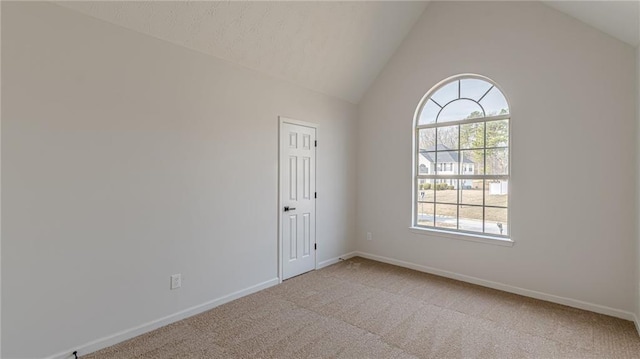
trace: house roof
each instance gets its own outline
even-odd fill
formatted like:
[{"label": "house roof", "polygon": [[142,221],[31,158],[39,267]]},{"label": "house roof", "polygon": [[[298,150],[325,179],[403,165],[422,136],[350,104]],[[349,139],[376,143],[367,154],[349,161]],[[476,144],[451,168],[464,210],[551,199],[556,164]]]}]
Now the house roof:
[{"label": "house roof", "polygon": [[[439,163],[455,163],[459,162],[459,152],[455,150],[452,150],[448,147],[441,144],[437,146],[438,160]],[[420,155],[422,156],[430,162],[433,163],[435,162],[435,154],[436,149],[434,146],[428,147],[430,148],[420,150]],[[468,157],[463,157],[463,163],[475,163]]]}]

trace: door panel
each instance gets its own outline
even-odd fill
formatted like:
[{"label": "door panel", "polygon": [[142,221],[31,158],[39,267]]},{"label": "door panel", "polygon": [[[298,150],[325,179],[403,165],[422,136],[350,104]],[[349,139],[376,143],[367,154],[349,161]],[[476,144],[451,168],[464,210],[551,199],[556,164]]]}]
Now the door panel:
[{"label": "door panel", "polygon": [[289,215],[288,218],[288,230],[285,237],[289,243],[289,260],[293,260],[297,259],[297,237],[296,239],[297,233],[297,215]]},{"label": "door panel", "polygon": [[303,222],[304,226],[303,231],[304,236],[303,239],[303,250],[302,254],[304,256],[308,256],[312,253],[310,251],[311,247],[310,222],[310,218],[311,214],[310,213],[306,213],[304,214],[303,215]]},{"label": "door panel", "polygon": [[308,157],[304,157],[303,160],[303,198],[309,200],[311,197],[310,193],[310,189],[311,181],[310,183],[311,169],[310,171],[311,159]]},{"label": "door panel", "polygon": [[297,172],[297,162],[298,158],[295,156],[290,156],[289,159],[289,201],[296,201],[297,199]]},{"label": "door panel", "polygon": [[315,144],[316,132],[315,128],[285,122],[281,124],[280,163],[281,192],[282,230],[282,236],[283,280],[301,274],[315,268],[315,230],[316,226],[315,205],[315,160],[316,152]]}]

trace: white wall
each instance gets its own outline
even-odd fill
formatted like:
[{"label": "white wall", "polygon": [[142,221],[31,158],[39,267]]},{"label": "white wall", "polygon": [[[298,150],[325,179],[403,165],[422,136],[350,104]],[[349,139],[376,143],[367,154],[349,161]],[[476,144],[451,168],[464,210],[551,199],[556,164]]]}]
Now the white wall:
[{"label": "white wall", "polygon": [[[637,267],[637,279],[636,277],[637,288],[636,295],[637,293],[636,302],[637,306],[636,311],[636,327],[640,333],[640,218],[640,172],[637,172],[637,188],[638,202],[636,206],[636,221],[638,225],[636,247],[637,245],[637,255],[636,259]],[[636,91],[637,113],[637,128],[640,132],[640,46],[638,46],[636,56],[636,74],[637,80]],[[636,152],[638,156],[637,160],[640,161],[640,133],[639,131],[636,140]],[[637,169],[640,171],[640,162],[637,162]]]},{"label": "white wall", "polygon": [[[358,144],[358,217],[357,246],[359,251],[520,288],[612,308],[619,315],[630,317],[635,309],[636,271],[635,236],[637,215],[635,209],[636,178],[635,93],[635,50],[631,47],[537,2],[434,2],[429,5],[422,17],[359,105]],[[458,73],[475,73],[487,76],[501,85],[510,101],[512,112],[512,237],[516,243],[512,248],[412,233],[408,229],[411,223],[411,159],[412,117],[421,97],[439,81]],[[365,232],[373,232],[373,241],[365,241]]]},{"label": "white wall", "polygon": [[[356,106],[285,83],[206,56],[45,3],[2,3],[2,193],[2,324],[3,358],[41,357],[69,349],[273,279],[277,277],[277,140],[279,115],[319,124],[317,199],[319,262],[353,250],[355,200]],[[169,274],[182,273],[183,288],[169,291]]]},{"label": "white wall", "polygon": [[[2,292],[1,277],[2,279],[1,270],[2,266],[1,264],[2,250],[1,252],[2,244],[1,246],[2,240],[2,228],[1,224],[2,220],[1,211],[1,202],[2,204],[1,195],[1,177],[2,179],[1,172],[1,147],[2,149],[1,142],[1,120],[2,116],[1,104],[0,105],[0,356],[1,358],[2,348],[1,344],[2,342],[2,338],[1,325],[2,321],[1,316],[2,309],[1,300],[2,296]],[[0,7],[0,29],[2,21],[1,20],[2,16],[1,5]],[[2,68],[1,64],[1,60],[2,56],[1,55],[2,51],[0,45],[0,69]],[[0,73],[0,84],[2,83],[1,76],[1,70]],[[1,99],[1,87],[0,85],[0,99]],[[1,28],[0,30],[0,37],[1,35]],[[0,100],[0,104],[2,101]]]}]

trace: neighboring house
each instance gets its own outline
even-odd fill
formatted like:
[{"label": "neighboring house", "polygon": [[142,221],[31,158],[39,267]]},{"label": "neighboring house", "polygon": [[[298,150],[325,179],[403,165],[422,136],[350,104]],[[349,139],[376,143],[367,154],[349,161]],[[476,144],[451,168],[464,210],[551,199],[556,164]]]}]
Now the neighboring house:
[{"label": "neighboring house", "polygon": [[[460,151],[452,150],[448,147],[443,145],[437,145],[437,164],[436,161],[436,150],[434,146],[420,150],[419,163],[419,174],[455,175],[459,174],[466,175],[471,175],[475,174],[475,164],[469,157],[463,157],[461,162],[459,158]],[[453,186],[457,189],[456,181],[453,179],[437,179],[434,183],[446,183]],[[460,180],[462,188],[472,188],[472,180]],[[421,185],[427,180],[420,180]],[[462,170],[458,171],[461,164]]]}]

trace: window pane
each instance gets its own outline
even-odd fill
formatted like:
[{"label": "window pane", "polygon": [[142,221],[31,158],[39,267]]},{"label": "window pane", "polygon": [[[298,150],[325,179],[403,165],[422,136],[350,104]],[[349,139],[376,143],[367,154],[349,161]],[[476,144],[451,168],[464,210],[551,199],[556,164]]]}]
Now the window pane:
[{"label": "window pane", "polygon": [[498,149],[486,149],[486,173],[489,175],[508,175],[509,168],[508,167],[509,163],[508,150],[507,148],[502,148]]},{"label": "window pane", "polygon": [[426,166],[426,172],[428,173],[421,173],[421,172],[418,174],[436,174],[436,168],[437,168],[435,164],[436,153],[435,152],[431,152],[424,150],[420,150],[419,157],[418,155],[419,166],[419,170],[423,164],[425,168]]},{"label": "window pane", "polygon": [[436,128],[437,132],[438,150],[446,150],[450,149],[455,151],[458,147],[459,133],[458,135],[459,128],[458,124],[453,126],[445,126]]},{"label": "window pane", "polygon": [[418,179],[418,183],[416,197],[417,201],[422,202],[434,202],[435,199],[434,190],[435,192],[434,179]]},{"label": "window pane", "polygon": [[458,179],[437,179],[434,184],[435,192],[435,202],[445,203],[458,204],[458,198],[457,200],[458,193],[457,189],[458,187]]},{"label": "window pane", "polygon": [[418,125],[428,124],[431,123],[435,123],[437,115],[441,108],[437,104],[430,100],[428,100],[423,107],[420,113],[418,121]]},{"label": "window pane", "polygon": [[445,106],[440,113],[437,119],[438,123],[474,118],[479,118],[484,117],[484,113],[481,107],[475,102],[469,100],[461,99],[462,100],[457,100]]},{"label": "window pane", "polygon": [[459,229],[468,231],[481,232],[483,231],[483,210],[481,206],[465,206],[461,205],[459,208]]},{"label": "window pane", "polygon": [[436,174],[446,174],[444,175],[458,174],[458,151],[438,151],[436,157],[437,161],[435,166],[436,170]]},{"label": "window pane", "polygon": [[[509,192],[508,185],[510,145],[509,134],[510,119],[486,121],[484,117],[509,114],[509,108],[505,97],[497,87],[485,80],[474,78],[464,78],[447,83],[432,94],[420,110],[418,125],[430,124],[434,128],[418,129],[417,142],[418,152],[415,169],[417,175],[414,194],[417,208],[417,225],[479,233],[508,236],[508,210]],[[451,125],[451,121],[469,120],[482,122]]]},{"label": "window pane", "polygon": [[508,207],[508,180],[496,180],[494,181],[487,181],[486,185],[485,200],[485,206],[493,206]]},{"label": "window pane", "polygon": [[483,180],[460,180],[461,184],[460,195],[460,204],[467,204],[478,205],[483,206],[483,187]]},{"label": "window pane", "polygon": [[435,226],[444,228],[457,229],[457,205],[440,204],[436,203],[436,207]]},{"label": "window pane", "polygon": [[417,219],[418,225],[434,226],[434,203],[418,203],[417,208]]},{"label": "window pane", "polygon": [[473,174],[473,167],[475,167],[471,164],[464,163],[460,164],[459,165],[459,174],[465,175],[469,174],[469,175]]},{"label": "window pane", "polygon": [[490,121],[486,123],[486,128],[487,134],[486,139],[487,143],[487,147],[507,147],[509,144],[509,120],[501,120],[499,121]]},{"label": "window pane", "polygon": [[463,172],[460,174],[473,175],[480,175],[484,174],[484,150],[466,150],[464,151],[460,151],[461,155],[462,163],[462,168]]},{"label": "window pane", "polygon": [[477,101],[490,89],[492,85],[484,80],[474,79],[461,79],[461,98],[469,98]]},{"label": "window pane", "polygon": [[493,116],[503,114],[508,114],[509,110],[508,105],[504,96],[497,87],[493,87],[489,92],[480,102],[485,111],[486,116]]},{"label": "window pane", "polygon": [[507,209],[497,208],[485,208],[485,233],[496,234],[508,235]]},{"label": "window pane", "polygon": [[484,148],[484,122],[479,123],[464,124],[460,125],[460,149],[477,148]]},{"label": "window pane", "polygon": [[434,151],[435,149],[435,138],[436,128],[428,128],[426,129],[420,129],[418,132],[418,138],[419,144],[418,142],[419,149],[423,150]]},{"label": "window pane", "polygon": [[459,94],[458,91],[458,85],[459,81],[456,80],[444,86],[430,97],[441,106],[445,107],[444,106],[451,101],[457,99]]}]

